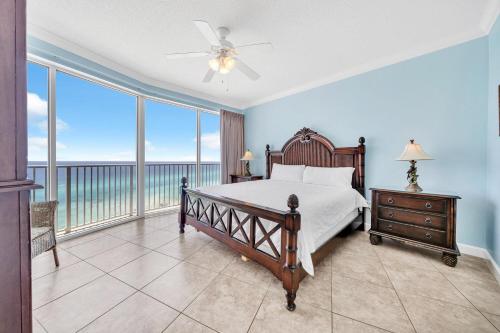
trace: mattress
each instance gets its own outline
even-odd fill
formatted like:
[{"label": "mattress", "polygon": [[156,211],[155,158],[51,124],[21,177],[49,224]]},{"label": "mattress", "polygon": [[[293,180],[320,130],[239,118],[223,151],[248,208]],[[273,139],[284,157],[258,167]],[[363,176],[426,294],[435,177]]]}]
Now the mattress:
[{"label": "mattress", "polygon": [[[299,206],[297,210],[301,213],[301,228],[298,234],[298,258],[306,272],[311,275],[315,275],[311,254],[326,241],[337,234],[357,216],[357,211],[363,207],[368,207],[366,200],[354,189],[348,188],[272,180],[255,181],[197,188],[204,193],[218,195],[284,211],[290,210],[287,206],[287,200],[290,194],[295,194],[299,199]],[[280,235],[277,231],[271,238],[276,248],[280,250]],[[275,223],[271,221],[262,220],[265,228],[268,232]],[[270,248],[265,248],[268,244],[264,242],[263,247],[258,249],[269,253]],[[262,235],[256,234],[256,240]],[[255,229],[260,233],[259,227]]]}]

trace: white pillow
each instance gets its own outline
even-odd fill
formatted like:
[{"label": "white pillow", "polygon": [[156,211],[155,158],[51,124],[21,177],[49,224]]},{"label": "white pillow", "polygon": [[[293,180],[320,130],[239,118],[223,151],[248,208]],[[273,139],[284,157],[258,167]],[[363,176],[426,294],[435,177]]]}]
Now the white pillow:
[{"label": "white pillow", "polygon": [[306,183],[319,185],[332,186],[336,186],[346,188],[352,188],[352,176],[355,169],[351,167],[309,167],[309,166],[304,169],[303,182]]},{"label": "white pillow", "polygon": [[305,165],[286,165],[274,163],[273,166],[271,176],[271,180],[289,181],[294,182],[303,182],[303,176]]}]

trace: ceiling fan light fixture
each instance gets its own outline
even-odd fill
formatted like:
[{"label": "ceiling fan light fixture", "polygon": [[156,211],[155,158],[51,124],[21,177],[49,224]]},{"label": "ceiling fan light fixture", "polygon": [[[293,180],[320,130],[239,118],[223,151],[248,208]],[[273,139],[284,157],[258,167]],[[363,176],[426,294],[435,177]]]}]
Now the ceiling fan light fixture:
[{"label": "ceiling fan light fixture", "polygon": [[233,69],[235,65],[235,61],[234,58],[230,57],[231,56],[227,56],[223,58],[224,67],[223,65],[223,67],[227,69],[229,71]]},{"label": "ceiling fan light fixture", "polygon": [[210,68],[214,71],[219,71],[220,66],[220,62],[218,57],[216,58],[210,59],[208,63]]}]

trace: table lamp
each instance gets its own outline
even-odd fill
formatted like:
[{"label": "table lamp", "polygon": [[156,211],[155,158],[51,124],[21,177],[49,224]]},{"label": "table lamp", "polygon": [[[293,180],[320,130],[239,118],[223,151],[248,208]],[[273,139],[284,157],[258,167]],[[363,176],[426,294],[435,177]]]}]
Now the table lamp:
[{"label": "table lamp", "polygon": [[247,149],[244,155],[241,159],[243,161],[245,161],[245,176],[251,176],[250,169],[250,161],[254,159],[254,157],[251,151]]},{"label": "table lamp", "polygon": [[411,165],[409,170],[407,172],[407,178],[409,185],[404,190],[411,192],[421,192],[422,188],[418,185],[417,180],[418,176],[417,173],[416,162],[419,160],[432,160],[432,158],[424,152],[420,144],[416,144],[414,139],[411,139],[410,142],[406,146],[402,154],[397,160],[402,161],[409,161]]}]

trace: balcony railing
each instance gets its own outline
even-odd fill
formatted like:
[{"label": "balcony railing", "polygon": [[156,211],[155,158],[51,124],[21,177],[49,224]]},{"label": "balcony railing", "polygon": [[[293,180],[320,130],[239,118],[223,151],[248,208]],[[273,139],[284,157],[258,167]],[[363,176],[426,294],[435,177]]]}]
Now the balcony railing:
[{"label": "balcony railing", "polygon": [[[57,214],[57,231],[67,233],[81,228],[119,218],[136,215],[137,196],[136,165],[125,163],[75,163],[65,162],[57,167],[57,199],[59,203]],[[186,176],[193,181],[189,182],[194,186],[196,177],[196,164],[187,162],[183,163],[173,162],[145,163],[145,210],[150,211],[177,206],[180,202],[179,187],[181,177]],[[48,169],[46,165],[36,164],[29,164],[28,169],[28,177],[45,188],[31,191],[31,201],[48,201]],[[214,185],[220,183],[220,163],[216,162],[207,163],[203,162],[200,166],[200,186]]]}]

